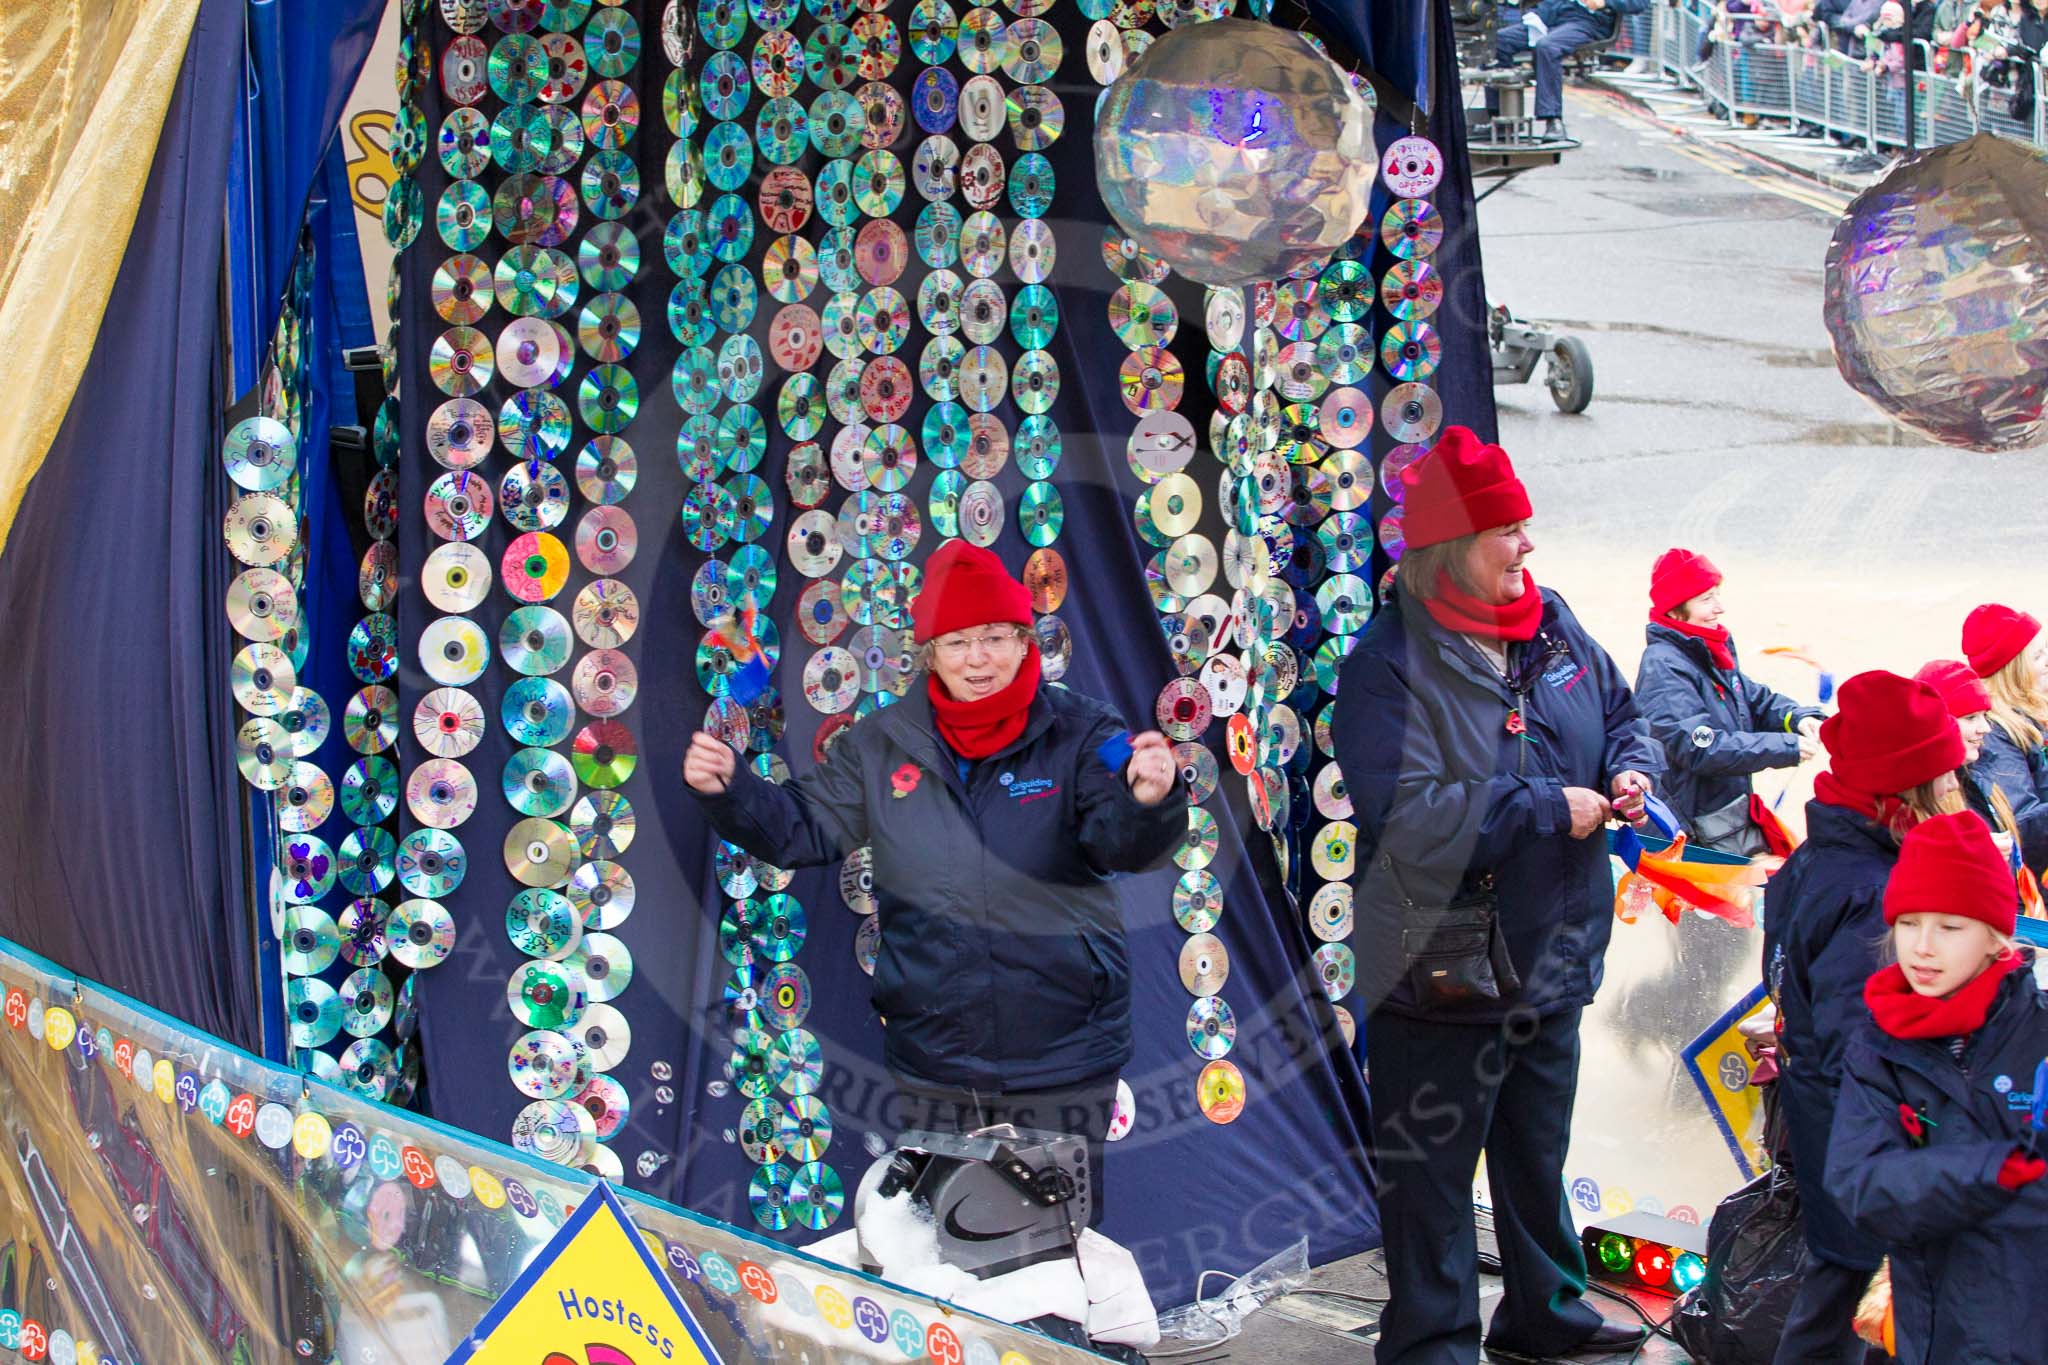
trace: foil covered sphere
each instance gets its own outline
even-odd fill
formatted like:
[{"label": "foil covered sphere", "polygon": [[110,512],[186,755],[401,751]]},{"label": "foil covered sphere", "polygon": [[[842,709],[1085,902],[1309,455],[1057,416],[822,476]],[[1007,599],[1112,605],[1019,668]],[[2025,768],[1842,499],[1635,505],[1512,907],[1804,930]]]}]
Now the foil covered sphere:
[{"label": "foil covered sphere", "polygon": [[2048,377],[2048,159],[2007,139],[1983,133],[1910,159],[1853,201],[1836,227],[1826,260],[1824,318],[1843,378],[1893,419],[1948,445],[1988,452],[2021,449],[2041,442]]},{"label": "foil covered sphere", "polygon": [[1097,113],[1095,147],[1098,183],[1107,208],[1124,232],[1189,278],[1211,285],[1234,286],[1276,278],[1325,258],[1348,238],[1365,218],[1376,162],[1368,104],[1338,67],[1292,30],[1249,20],[1224,19],[1180,26],[1151,44],[1106,92]]}]

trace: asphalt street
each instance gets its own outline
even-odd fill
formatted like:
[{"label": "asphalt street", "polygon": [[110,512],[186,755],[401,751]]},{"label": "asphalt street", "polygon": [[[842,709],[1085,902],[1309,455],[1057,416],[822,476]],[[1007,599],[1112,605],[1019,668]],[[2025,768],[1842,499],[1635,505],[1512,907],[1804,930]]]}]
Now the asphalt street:
[{"label": "asphalt street", "polygon": [[[1610,96],[1571,90],[1566,113],[1582,149],[1499,190],[1480,206],[1489,298],[1581,337],[1594,355],[1595,397],[1583,416],[1560,415],[1540,382],[1496,389],[1502,438],[1532,489],[1540,547],[1530,566],[1539,580],[1558,586],[1630,672],[1639,651],[1649,562],[1669,544],[1705,551],[1726,574],[1730,624],[1749,661],[1767,645],[1804,645],[1841,677],[1874,665],[1909,671],[1930,658],[1957,653],[1961,617],[1976,601],[2007,596],[2041,609],[2040,536],[2048,495],[2043,453],[1991,456],[1940,447],[1896,427],[1841,380],[1820,315],[1824,258],[1842,197],[1743,157],[1735,146],[1683,139]],[[1813,685],[1795,670],[1772,676],[1787,687]]]}]

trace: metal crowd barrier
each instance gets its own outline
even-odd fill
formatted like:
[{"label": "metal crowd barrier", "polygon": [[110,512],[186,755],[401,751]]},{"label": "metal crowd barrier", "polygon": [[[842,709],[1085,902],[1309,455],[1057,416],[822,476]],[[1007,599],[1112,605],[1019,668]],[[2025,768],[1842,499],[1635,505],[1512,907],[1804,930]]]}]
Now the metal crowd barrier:
[{"label": "metal crowd barrier", "polygon": [[[1905,74],[1887,72],[1849,54],[1775,42],[1718,40],[1702,60],[1702,38],[1714,28],[1715,6],[1705,0],[1659,0],[1647,13],[1625,17],[1609,56],[1650,62],[1665,79],[1700,91],[1723,110],[1730,123],[1749,118],[1787,123],[1873,148],[1905,145]],[[1915,71],[1915,142],[1921,147],[1950,143],[1984,130],[2048,150],[2048,66],[2004,63],[2004,84],[1987,82],[1981,60],[1965,75],[1957,53],[1946,53],[1947,71],[1935,71],[1931,45],[1917,41],[1921,69]]]}]

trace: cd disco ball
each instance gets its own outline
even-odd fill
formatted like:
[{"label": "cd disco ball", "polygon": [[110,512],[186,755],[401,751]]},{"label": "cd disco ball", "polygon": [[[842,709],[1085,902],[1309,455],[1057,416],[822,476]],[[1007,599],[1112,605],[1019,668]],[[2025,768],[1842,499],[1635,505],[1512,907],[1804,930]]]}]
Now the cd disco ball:
[{"label": "cd disco ball", "polygon": [[1948,445],[1988,452],[2025,448],[2041,441],[2044,391],[2048,391],[2048,159],[2012,141],[1983,134],[1912,158],[1854,200],[1837,226],[1826,259],[1824,316],[1841,373],[1850,384],[1893,419]]},{"label": "cd disco ball", "polygon": [[1239,286],[1280,276],[1329,256],[1365,219],[1376,162],[1368,104],[1338,67],[1294,31],[1257,21],[1222,19],[1175,28],[1153,43],[1105,93],[1096,118],[1095,149],[1099,188],[1113,218],[1127,235],[1187,277],[1210,285]]}]

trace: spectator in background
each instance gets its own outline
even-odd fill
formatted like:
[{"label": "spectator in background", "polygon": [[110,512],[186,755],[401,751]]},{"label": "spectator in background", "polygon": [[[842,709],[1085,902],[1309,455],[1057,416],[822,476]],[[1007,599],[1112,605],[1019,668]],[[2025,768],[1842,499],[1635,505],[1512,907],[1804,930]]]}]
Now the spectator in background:
[{"label": "spectator in background", "polygon": [[1863,45],[1859,29],[1865,29],[1878,18],[1884,0],[1816,0],[1812,13],[1814,21],[1824,35],[1826,45],[1830,50],[1862,56]]},{"label": "spectator in background", "polygon": [[2035,95],[2036,68],[2048,46],[2048,0],[2021,0],[2012,41],[2007,45],[2002,54],[2007,63],[2011,90],[2010,110],[2012,118],[2022,121],[2031,120]]},{"label": "spectator in background", "polygon": [[1819,753],[1820,708],[1801,705],[1746,676],[1740,669],[1719,596],[1722,573],[1704,556],[1676,547],[1659,556],[1652,569],[1647,641],[1635,684],[1636,702],[1668,762],[1662,797],[1682,821],[1694,845],[1746,857],[1791,851],[1782,835],[1770,838],[1776,819],[1758,808],[1751,789],[1751,774],[1769,768],[1791,767]]},{"label": "spectator in background", "polygon": [[2026,821],[2007,820],[2006,813],[2014,810],[2010,795],[2002,792],[1983,761],[1984,743],[1993,728],[1992,699],[1986,686],[1969,665],[1957,660],[1936,660],[1922,667],[1913,677],[1936,689],[1957,721],[1966,748],[1962,789],[1968,807],[1984,819],[2003,852],[2010,852],[2015,836],[2021,841],[2026,862],[2038,872],[2048,865],[2048,805],[2036,804]]},{"label": "spectator in background", "polygon": [[1971,53],[1971,64],[1981,91],[1989,90],[1999,100],[1993,107],[1997,112],[2010,113],[2014,74],[2007,53],[2018,38],[2017,21],[2001,0],[1979,0],[1978,8],[1965,24],[1963,34]]},{"label": "spectator in background", "polygon": [[2028,613],[1998,604],[1984,604],[1967,616],[1962,635],[1963,652],[1970,666],[1985,683],[1992,723],[1975,768],[1978,777],[2002,790],[2023,829],[2038,809],[2048,814],[2048,716],[2048,636],[2043,635],[2038,621]]},{"label": "spectator in background", "polygon": [[1935,70],[1959,77],[1968,75],[1966,24],[1976,8],[1975,0],[1938,0],[1934,7]]},{"label": "spectator in background", "polygon": [[1545,121],[1545,136],[1554,140],[1567,137],[1562,114],[1563,61],[1568,55],[1584,47],[1613,38],[1621,16],[1645,13],[1649,0],[1542,0],[1532,9],[1508,7],[1499,10],[1495,63],[1506,66],[1523,51],[1532,53],[1535,70],[1535,117]]}]

